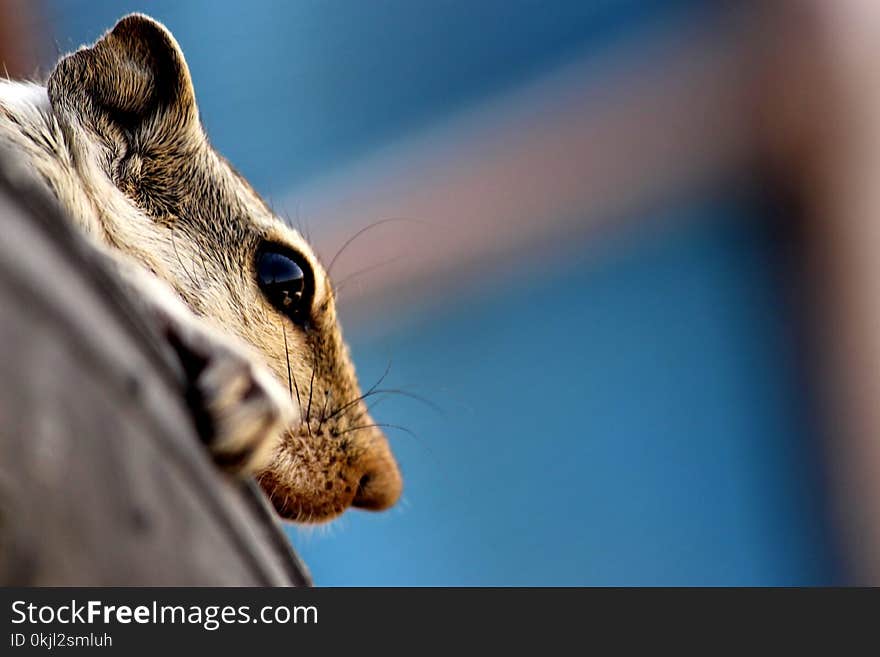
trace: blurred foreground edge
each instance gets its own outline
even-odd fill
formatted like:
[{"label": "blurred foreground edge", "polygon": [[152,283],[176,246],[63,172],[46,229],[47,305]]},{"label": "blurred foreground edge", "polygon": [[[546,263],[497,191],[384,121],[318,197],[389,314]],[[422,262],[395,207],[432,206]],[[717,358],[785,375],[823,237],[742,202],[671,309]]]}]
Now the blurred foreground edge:
[{"label": "blurred foreground edge", "polygon": [[253,484],[237,484],[216,471],[198,442],[182,401],[181,382],[161,343],[137,320],[138,311],[92,260],[80,237],[61,217],[56,206],[0,150],[0,462],[0,585],[148,585],[291,586],[311,584],[307,571],[292,550],[259,489]]}]

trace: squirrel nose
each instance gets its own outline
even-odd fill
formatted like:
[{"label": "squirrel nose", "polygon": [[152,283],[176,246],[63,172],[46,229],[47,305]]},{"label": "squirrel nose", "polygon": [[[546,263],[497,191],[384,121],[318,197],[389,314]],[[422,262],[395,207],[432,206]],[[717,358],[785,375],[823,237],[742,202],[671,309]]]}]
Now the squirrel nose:
[{"label": "squirrel nose", "polygon": [[352,505],[358,508],[374,511],[381,511],[392,507],[398,500],[402,491],[402,479],[396,463],[391,458],[388,462],[383,459],[383,463],[377,463],[366,469],[360,478]]}]

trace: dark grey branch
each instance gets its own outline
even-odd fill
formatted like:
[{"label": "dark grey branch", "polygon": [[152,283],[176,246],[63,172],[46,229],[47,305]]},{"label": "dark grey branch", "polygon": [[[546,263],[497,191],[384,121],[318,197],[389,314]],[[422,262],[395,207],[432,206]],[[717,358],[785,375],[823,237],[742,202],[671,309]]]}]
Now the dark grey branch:
[{"label": "dark grey branch", "polygon": [[216,470],[198,440],[182,400],[182,380],[171,357],[138,312],[45,195],[0,151],[0,585],[308,585],[308,574],[291,549],[256,486],[232,481]]}]

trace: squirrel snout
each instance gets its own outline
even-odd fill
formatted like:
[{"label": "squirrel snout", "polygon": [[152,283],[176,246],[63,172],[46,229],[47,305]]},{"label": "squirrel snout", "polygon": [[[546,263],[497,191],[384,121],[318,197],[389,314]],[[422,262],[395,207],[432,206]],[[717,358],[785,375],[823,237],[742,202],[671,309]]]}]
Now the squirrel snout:
[{"label": "squirrel snout", "polygon": [[351,505],[357,508],[374,511],[381,511],[392,507],[398,500],[402,491],[402,478],[398,466],[389,452],[380,458],[368,461],[359,480],[357,489]]}]

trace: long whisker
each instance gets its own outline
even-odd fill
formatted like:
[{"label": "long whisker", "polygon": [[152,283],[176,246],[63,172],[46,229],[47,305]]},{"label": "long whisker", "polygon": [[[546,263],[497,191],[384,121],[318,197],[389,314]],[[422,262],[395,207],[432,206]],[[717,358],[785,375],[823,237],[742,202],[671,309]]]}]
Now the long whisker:
[{"label": "long whisker", "polygon": [[402,217],[392,217],[377,221],[359,230],[342,245],[330,262],[326,270],[328,277],[334,264],[346,249],[359,237],[373,229],[384,224],[395,222],[409,222],[423,224],[428,223],[419,220]]},{"label": "long whisker", "polygon": [[[289,388],[292,386],[295,393],[300,412],[302,411],[302,406],[299,392],[295,377],[292,374],[287,337],[286,334],[286,328],[283,321],[281,323],[284,342],[284,346],[287,368]],[[307,427],[310,433],[310,428],[307,422]],[[291,392],[291,400],[293,397],[293,392]]]},{"label": "long whisker", "polygon": [[288,345],[286,333],[286,329],[282,321],[282,328],[284,343],[285,354],[287,363],[288,383],[289,391],[291,399],[293,399],[292,372],[291,371],[289,355]]},{"label": "long whisker", "polygon": [[392,361],[390,358],[385,370],[381,376],[367,391],[367,392],[345,403],[324,419],[328,421],[334,418],[355,404],[372,395],[376,389],[384,380],[390,371],[392,365]]},{"label": "long whisker", "polygon": [[393,362],[390,358],[383,373],[375,383],[369,388],[367,392],[371,393],[376,390],[378,386],[382,383],[390,372]]},{"label": "long whisker", "polygon": [[357,277],[365,274],[398,261],[402,259],[405,256],[399,255],[371,265],[358,270],[350,274],[340,281],[335,283],[334,284],[334,292],[338,295],[345,286],[348,283]]},{"label": "long whisker", "polygon": [[383,394],[395,394],[418,401],[430,408],[435,412],[441,415],[445,415],[444,409],[428,399],[414,393],[397,389],[380,389],[379,388],[368,391],[359,397],[349,402],[343,406],[326,419],[332,419],[355,404],[376,395]]},{"label": "long whisker", "polygon": [[322,410],[321,417],[319,424],[322,428],[326,420],[326,416],[327,408],[329,404],[329,401],[332,395],[332,390],[325,390],[325,399],[324,406]]},{"label": "long whisker", "polygon": [[337,434],[337,436],[341,436],[356,431],[371,428],[389,428],[403,431],[415,439],[420,440],[419,436],[414,432],[406,427],[400,425],[385,423],[373,423],[351,427]]},{"label": "long whisker", "polygon": [[317,362],[317,354],[313,345],[313,364],[309,387],[309,392],[308,405],[306,415],[306,421],[310,424],[311,416],[311,411],[313,394],[315,373]]},{"label": "long whisker", "polygon": [[377,406],[388,397],[380,397],[380,398],[365,406],[364,410],[351,420],[351,423],[356,423],[364,417],[373,411],[376,406]]},{"label": "long whisker", "polygon": [[351,423],[353,424],[369,413],[371,413],[375,407],[384,401],[388,397],[378,397],[380,398],[368,404],[364,404],[364,410],[359,413],[353,419],[352,417]]},{"label": "long whisker", "polygon": [[376,389],[370,392],[370,396],[377,394],[395,394],[420,402],[432,410],[439,414],[443,415],[447,412],[440,406],[426,397],[405,390],[385,388],[386,389]]}]

